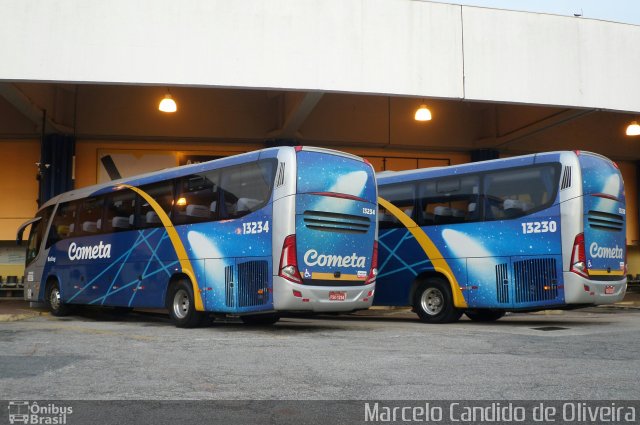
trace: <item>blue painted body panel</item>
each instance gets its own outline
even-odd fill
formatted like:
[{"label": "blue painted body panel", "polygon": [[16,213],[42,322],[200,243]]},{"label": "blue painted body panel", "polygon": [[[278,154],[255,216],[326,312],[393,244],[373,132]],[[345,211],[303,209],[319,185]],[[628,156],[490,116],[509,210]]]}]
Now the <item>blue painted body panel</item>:
[{"label": "blue painted body panel", "polygon": [[[556,204],[549,209],[517,219],[505,220],[483,223],[463,223],[451,225],[425,226],[421,228],[434,243],[454,274],[469,307],[527,309],[549,304],[558,305],[564,303],[564,294],[562,286],[561,235],[560,228],[554,233],[522,235],[522,224],[534,220],[556,221],[559,227],[560,206]],[[379,268],[374,305],[385,305],[402,306],[411,304],[410,291],[415,278],[422,273],[435,271],[433,265],[411,233],[405,228],[381,229],[379,239]],[[556,259],[556,273],[557,283],[560,287],[554,300],[522,302],[515,305],[512,301],[516,295],[511,292],[507,303],[498,303],[495,265],[506,264],[509,275],[513,275],[513,262],[542,257]]]},{"label": "blue painted body panel", "polygon": [[[61,283],[61,297],[69,303],[134,307],[163,308],[167,286],[170,277],[181,269],[176,253],[164,228],[149,229],[67,239],[59,242],[50,249],[48,257],[56,260],[46,263],[44,276],[54,275]],[[272,299],[258,308],[228,308],[224,305],[225,297],[225,279],[224,268],[237,262],[256,261],[266,261],[271,271],[271,234],[267,232],[255,234],[242,234],[242,222],[271,222],[270,203],[265,208],[238,219],[221,222],[207,222],[176,227],[187,253],[204,297],[206,311],[241,312],[271,309]],[[81,246],[111,245],[110,257],[85,260],[69,260],[69,247],[72,243]],[[268,291],[266,297],[272,296]]]}]

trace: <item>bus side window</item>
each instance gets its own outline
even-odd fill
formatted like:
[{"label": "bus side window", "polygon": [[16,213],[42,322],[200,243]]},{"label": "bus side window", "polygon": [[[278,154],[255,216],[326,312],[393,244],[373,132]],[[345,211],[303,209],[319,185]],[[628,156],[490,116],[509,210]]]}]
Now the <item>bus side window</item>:
[{"label": "bus side window", "polygon": [[104,209],[104,198],[103,196],[95,198],[86,198],[80,205],[78,215],[79,215],[78,226],[78,235],[87,235],[101,233],[105,230],[102,221],[102,217]]},{"label": "bus side window", "polygon": [[102,226],[105,232],[117,232],[129,230],[133,227],[131,223],[135,214],[135,193],[132,191],[128,189],[110,194],[105,203],[105,213]]},{"label": "bus side window", "polygon": [[[174,204],[173,185],[173,180],[170,180],[141,187],[140,189],[147,193],[160,207],[165,214],[170,217],[173,204]],[[159,214],[146,199],[138,195],[136,199],[138,212],[134,222],[137,228],[142,228],[159,227],[163,225]]]},{"label": "bus side window", "polygon": [[419,187],[419,199],[423,216],[423,225],[437,225],[479,221],[483,218],[479,207],[480,177],[475,175],[466,175],[457,177],[440,179],[421,183]]},{"label": "bus side window", "polygon": [[[415,207],[415,190],[413,184],[402,184],[380,188],[379,193],[380,197],[391,203],[403,213],[414,221],[418,221],[417,216],[417,211]],[[378,219],[380,228],[394,228],[403,226],[399,219],[390,211],[387,211],[383,206],[379,206],[379,215]]]},{"label": "bus side window", "polygon": [[509,219],[520,217],[549,206],[555,199],[555,189],[558,184],[559,173],[555,164],[542,164],[514,169],[491,172],[485,175],[485,212],[488,220]]},{"label": "bus side window", "polygon": [[47,248],[61,240],[75,235],[77,204],[76,202],[70,202],[68,203],[60,204],[53,219],[46,246]]},{"label": "bus side window", "polygon": [[248,163],[238,166],[230,167],[223,170],[221,178],[222,199],[224,211],[220,211],[221,216],[233,218],[241,217],[259,209],[267,203],[270,199],[274,176],[275,167],[268,165],[273,161],[267,160],[265,161]]},{"label": "bus side window", "polygon": [[173,214],[173,220],[174,224],[185,224],[216,220],[218,219],[219,177],[219,172],[216,170],[209,172],[187,176],[181,179],[178,186],[178,193],[174,207]]}]

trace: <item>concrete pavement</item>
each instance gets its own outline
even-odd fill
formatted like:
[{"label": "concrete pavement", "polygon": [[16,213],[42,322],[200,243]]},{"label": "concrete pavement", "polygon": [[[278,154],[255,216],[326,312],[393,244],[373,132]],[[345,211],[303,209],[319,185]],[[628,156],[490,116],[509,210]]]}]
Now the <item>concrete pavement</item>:
[{"label": "concrete pavement", "polygon": [[[19,299],[0,299],[0,322],[6,322],[26,319],[37,316],[49,314],[47,308],[42,304],[36,304],[32,307],[29,306],[29,302]],[[599,308],[625,308],[640,309],[640,287],[630,287],[623,301],[612,305],[602,306]],[[399,310],[405,309],[383,308],[374,308],[375,314],[379,314],[385,310],[389,312],[383,314],[397,314]],[[368,315],[367,311],[363,311],[355,314]]]}]

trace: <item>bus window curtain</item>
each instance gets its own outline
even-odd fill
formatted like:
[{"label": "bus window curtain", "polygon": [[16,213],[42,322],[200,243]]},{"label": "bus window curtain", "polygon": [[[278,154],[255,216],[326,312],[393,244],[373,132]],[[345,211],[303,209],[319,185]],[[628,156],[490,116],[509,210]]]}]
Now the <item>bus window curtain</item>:
[{"label": "bus window curtain", "polygon": [[71,135],[55,134],[49,134],[44,136],[41,147],[41,163],[39,169],[39,193],[38,204],[39,206],[51,198],[59,194],[74,189],[73,170],[73,162],[75,154],[75,137]]}]

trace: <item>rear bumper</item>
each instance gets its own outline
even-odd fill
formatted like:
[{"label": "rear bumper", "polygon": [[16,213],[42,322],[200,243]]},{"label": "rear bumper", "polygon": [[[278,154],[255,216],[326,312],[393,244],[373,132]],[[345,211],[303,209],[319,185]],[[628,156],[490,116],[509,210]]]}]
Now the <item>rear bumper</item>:
[{"label": "rear bumper", "polygon": [[593,304],[598,305],[615,303],[623,300],[626,292],[627,284],[626,278],[616,281],[596,281],[586,279],[572,272],[563,272],[564,279],[565,301],[568,304]]},{"label": "rear bumper", "polygon": [[[364,309],[371,307],[375,288],[375,283],[370,285],[360,286],[333,287],[302,285],[296,284],[285,279],[279,276],[273,276],[273,293],[274,309],[277,311],[292,311],[327,312],[346,312]],[[347,295],[345,301],[334,301],[329,299],[329,293],[335,291],[343,292]],[[298,291],[302,295],[299,297],[294,295],[294,291]]]}]

